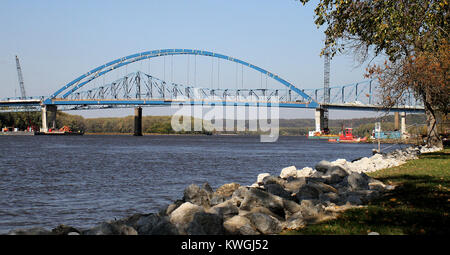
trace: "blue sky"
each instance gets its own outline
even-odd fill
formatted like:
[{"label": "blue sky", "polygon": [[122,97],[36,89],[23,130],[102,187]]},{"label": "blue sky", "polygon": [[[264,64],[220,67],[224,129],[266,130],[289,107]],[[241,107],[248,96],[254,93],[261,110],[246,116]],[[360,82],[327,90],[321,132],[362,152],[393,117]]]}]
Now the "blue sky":
[{"label": "blue sky", "polygon": [[[21,61],[27,95],[49,95],[73,79],[95,67],[114,59],[142,51],[166,48],[188,48],[212,51],[239,58],[278,74],[300,88],[318,88],[323,86],[323,60],[319,55],[324,39],[323,28],[318,29],[314,23],[314,4],[304,6],[293,0],[274,1],[264,0],[233,0],[221,1],[217,0],[127,1],[17,1],[3,0],[0,12],[0,98],[20,95],[14,58],[17,54]],[[331,66],[331,85],[343,85],[363,80],[365,65],[359,66],[352,56],[339,56],[333,59]],[[86,117],[128,115],[132,114],[132,110],[117,110],[101,112],[78,112]],[[302,110],[288,110],[281,117],[313,117],[313,112]],[[166,114],[165,109],[153,109],[151,112],[144,109],[144,114]],[[330,117],[341,117],[342,113]]]}]

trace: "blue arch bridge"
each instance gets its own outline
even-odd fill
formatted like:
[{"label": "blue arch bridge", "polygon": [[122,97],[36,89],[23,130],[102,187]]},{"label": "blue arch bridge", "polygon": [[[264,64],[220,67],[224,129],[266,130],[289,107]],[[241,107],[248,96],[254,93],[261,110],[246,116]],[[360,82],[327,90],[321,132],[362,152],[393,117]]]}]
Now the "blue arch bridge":
[{"label": "blue arch bridge", "polygon": [[[309,89],[299,88],[278,75],[245,61],[218,53],[200,50],[188,49],[163,49],[138,53],[120,58],[99,66],[85,73],[61,87],[49,96],[22,98],[5,98],[0,100],[0,112],[23,111],[42,111],[42,124],[41,131],[45,131],[51,126],[55,127],[57,109],[65,111],[70,110],[95,109],[123,107],[136,107],[135,114],[139,124],[142,116],[142,106],[169,106],[173,104],[239,106],[263,106],[270,107],[274,105],[281,108],[296,108],[315,109],[316,131],[327,127],[328,109],[375,111],[387,111],[382,106],[379,97],[379,89],[375,80],[368,80],[341,86],[328,87],[328,99],[324,100],[325,88]],[[112,71],[136,62],[154,58],[175,55],[197,55],[226,60],[254,70],[258,72],[267,79],[273,79],[280,86],[269,89],[260,87],[250,88],[205,88],[168,82],[152,75],[139,71],[127,75],[108,84],[96,87],[88,86],[93,81]],[[403,124],[406,112],[424,112],[423,103],[414,99],[411,93],[407,93],[399,104],[388,110],[401,113]],[[138,134],[141,127],[134,127]]]}]

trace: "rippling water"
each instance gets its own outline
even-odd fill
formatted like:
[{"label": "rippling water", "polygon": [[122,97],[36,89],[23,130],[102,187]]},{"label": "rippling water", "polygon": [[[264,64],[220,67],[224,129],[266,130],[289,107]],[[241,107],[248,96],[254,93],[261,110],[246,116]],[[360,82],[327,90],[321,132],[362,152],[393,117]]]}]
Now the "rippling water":
[{"label": "rippling water", "polygon": [[0,136],[0,233],[5,233],[12,229],[41,226],[50,229],[60,224],[64,224],[80,228],[91,227],[102,221],[129,216],[135,213],[145,213],[156,212],[162,207],[183,196],[183,188],[193,183],[200,185],[207,181],[213,188],[232,182],[249,185],[255,182],[258,174],[265,172],[278,175],[283,167],[294,165],[298,168],[313,166],[323,158],[330,161],[340,158],[350,160],[371,155],[373,144],[339,144],[316,140],[308,140],[304,137],[280,137],[276,143],[260,143],[258,136],[146,136],[142,137],[124,136],[94,136],[87,135],[78,137],[20,136]]}]

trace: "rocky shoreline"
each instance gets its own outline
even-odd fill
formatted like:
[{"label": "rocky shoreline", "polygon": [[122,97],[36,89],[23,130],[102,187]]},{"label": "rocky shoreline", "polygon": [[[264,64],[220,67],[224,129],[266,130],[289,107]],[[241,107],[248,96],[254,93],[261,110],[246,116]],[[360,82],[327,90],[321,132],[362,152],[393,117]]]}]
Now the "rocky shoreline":
[{"label": "rocky shoreline", "polygon": [[242,186],[236,183],[225,184],[214,191],[207,182],[201,186],[193,184],[186,188],[182,198],[164,208],[157,213],[143,214],[136,214],[126,218],[112,221],[106,221],[88,229],[83,229],[62,225],[50,230],[43,228],[18,229],[10,231],[8,235],[194,235],[223,235],[227,234],[240,235],[278,234],[285,230],[295,230],[311,224],[336,217],[342,211],[350,208],[364,206],[369,201],[395,188],[369,176],[365,173],[400,165],[409,160],[416,159],[419,154],[441,150],[438,148],[410,147],[385,154],[379,153],[350,162],[343,159],[339,159],[332,162],[321,160],[314,168],[306,167],[302,169],[298,169],[294,166],[283,168],[279,176],[272,176],[267,173],[259,174],[255,183],[250,186]]}]

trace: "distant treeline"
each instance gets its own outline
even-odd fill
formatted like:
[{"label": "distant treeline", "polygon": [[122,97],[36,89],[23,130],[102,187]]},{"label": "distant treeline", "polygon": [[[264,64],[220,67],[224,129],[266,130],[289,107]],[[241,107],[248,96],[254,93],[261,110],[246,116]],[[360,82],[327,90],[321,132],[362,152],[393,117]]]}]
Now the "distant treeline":
[{"label": "distant treeline", "polygon": [[[67,126],[76,131],[80,130],[89,133],[133,133],[134,129],[134,116],[110,118],[84,118],[78,115],[73,115],[62,112],[57,112],[57,128]],[[330,120],[329,125],[331,133],[339,133],[343,127],[353,127],[353,133],[359,136],[367,136],[371,134],[374,128],[375,122],[381,122],[382,130],[389,131],[394,130],[394,115],[389,115],[379,118],[369,118]],[[0,127],[15,127],[23,130],[31,126],[38,130],[41,124],[41,112],[21,112],[19,113],[0,113]],[[315,124],[313,119],[279,119],[280,135],[305,135],[310,131],[315,130]],[[143,133],[159,133],[163,134],[184,133],[194,133],[192,132],[176,132],[172,129],[171,122],[171,116],[144,116],[142,120],[143,128]],[[406,121],[409,133],[424,133],[423,126],[426,120],[424,114],[407,115]],[[259,132],[243,132],[229,131],[226,133],[235,133],[256,134]],[[195,132],[196,133],[209,133],[204,130]],[[191,118],[192,128],[195,121]],[[246,124],[246,128],[249,124],[247,120]]]},{"label": "distant treeline", "polygon": [[[353,134],[355,134],[362,137],[371,135],[376,122],[380,122],[382,130],[387,131],[395,131],[394,115],[388,115],[377,118],[368,118],[346,119],[329,120],[329,128],[331,133],[336,134],[340,133],[343,128],[353,128]],[[315,123],[314,119],[279,119],[280,127],[280,135],[306,135],[310,131],[315,130]],[[424,126],[426,122],[426,118],[424,114],[411,114],[407,116],[406,121],[407,131],[413,134],[426,132]]]},{"label": "distant treeline", "polygon": [[0,113],[0,128],[8,127],[9,128],[19,128],[20,130],[24,130],[28,127],[39,127],[41,122],[41,113],[39,112],[17,112],[15,113]]}]

